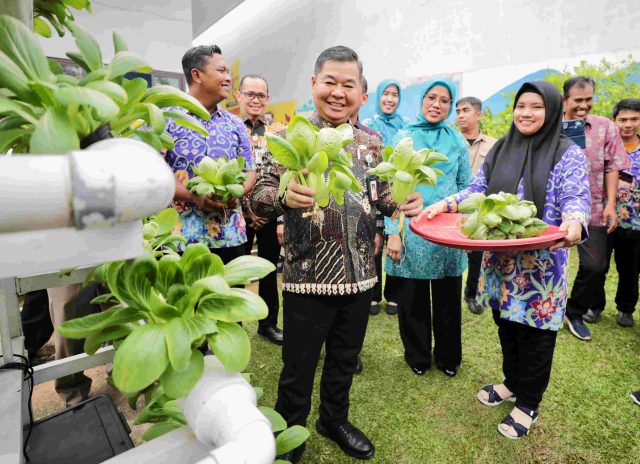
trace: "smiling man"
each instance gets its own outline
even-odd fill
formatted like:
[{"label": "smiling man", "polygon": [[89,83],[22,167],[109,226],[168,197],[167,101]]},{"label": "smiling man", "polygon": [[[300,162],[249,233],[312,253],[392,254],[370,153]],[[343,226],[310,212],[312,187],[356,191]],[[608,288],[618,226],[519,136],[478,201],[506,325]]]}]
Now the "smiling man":
[{"label": "smiling man", "polygon": [[616,229],[618,221],[616,213],[616,195],[618,186],[619,172],[630,167],[630,161],[621,139],[618,129],[612,121],[603,117],[589,114],[592,108],[596,82],[589,77],[577,76],[569,79],[563,84],[564,120],[583,119],[585,123],[586,154],[589,167],[589,180],[591,195],[591,215],[588,231],[589,239],[578,245],[579,259],[579,267],[567,305],[565,320],[572,334],[581,340],[591,340],[591,334],[582,319],[595,301],[600,277],[606,268],[607,235]]},{"label": "smiling man", "polygon": [[[385,215],[392,215],[397,208],[386,183],[377,184],[375,180],[367,178],[366,170],[380,162],[382,145],[379,139],[354,127],[354,140],[344,149],[352,155],[354,165],[352,171],[363,187],[360,193],[346,191],[344,205],[339,205],[332,199],[327,207],[321,209],[324,219],[320,226],[307,214],[313,206],[315,191],[291,181],[282,197],[278,192],[280,177],[284,170],[267,151],[253,194],[252,203],[257,214],[273,218],[283,213],[286,247],[283,275],[283,310],[284,328],[283,365],[275,408],[290,425],[305,425],[310,409],[314,377],[321,350],[325,344],[324,366],[320,383],[320,416],[316,426],[318,432],[336,442],[346,454],[359,459],[370,459],[374,454],[374,447],[363,432],[348,421],[349,393],[358,356],[364,340],[372,294],[372,288],[377,280],[374,259],[374,242],[376,230],[376,207]],[[361,81],[362,67],[357,54],[347,47],[337,46],[323,51],[317,58],[311,82],[312,95],[316,110],[310,121],[318,127],[333,127],[346,123],[362,101]],[[412,194],[405,205],[399,206],[410,217],[422,211],[422,199],[419,194]],[[297,462],[303,450],[302,446],[285,456],[288,461]]]},{"label": "smiling man", "polygon": [[[240,204],[235,198],[223,204],[212,193],[202,196],[191,193],[186,187],[187,181],[194,176],[193,169],[204,157],[235,159],[241,157],[245,159],[245,169],[249,174],[244,186],[245,194],[251,190],[255,181],[255,164],[250,142],[245,126],[240,119],[218,106],[224,100],[228,98],[232,87],[230,73],[219,46],[196,46],[186,52],[182,60],[182,67],[192,96],[201,102],[211,115],[211,119],[206,121],[193,114],[188,114],[199,120],[209,133],[206,137],[194,130],[181,126],[169,119],[166,129],[175,140],[175,148],[166,151],[165,159],[176,175],[176,192],[173,204],[180,217],[181,235],[190,243],[204,243],[226,263],[244,254],[244,244],[247,240],[245,222]],[[180,111],[187,111],[180,108],[171,108]]]}]

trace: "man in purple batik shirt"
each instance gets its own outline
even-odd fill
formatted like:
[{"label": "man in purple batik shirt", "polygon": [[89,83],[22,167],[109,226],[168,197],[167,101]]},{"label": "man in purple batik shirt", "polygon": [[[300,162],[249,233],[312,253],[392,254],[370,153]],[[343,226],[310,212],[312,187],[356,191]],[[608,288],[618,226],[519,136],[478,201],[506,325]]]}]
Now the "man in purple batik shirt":
[{"label": "man in purple batik shirt", "polygon": [[175,148],[166,151],[165,159],[176,175],[176,192],[172,206],[178,211],[180,219],[178,232],[190,243],[204,243],[226,263],[244,254],[244,244],[246,240],[246,226],[240,203],[236,198],[224,203],[211,194],[200,196],[192,193],[185,187],[188,180],[194,176],[193,169],[205,157],[235,159],[241,157],[245,159],[245,171],[249,174],[244,186],[245,195],[251,190],[255,181],[255,163],[250,142],[245,125],[239,118],[217,106],[228,97],[232,87],[229,69],[224,60],[219,47],[213,45],[193,47],[183,55],[182,64],[191,95],[202,103],[212,116],[207,122],[190,113],[189,115],[199,120],[210,134],[206,137],[196,131],[168,121],[167,130],[175,139]]}]

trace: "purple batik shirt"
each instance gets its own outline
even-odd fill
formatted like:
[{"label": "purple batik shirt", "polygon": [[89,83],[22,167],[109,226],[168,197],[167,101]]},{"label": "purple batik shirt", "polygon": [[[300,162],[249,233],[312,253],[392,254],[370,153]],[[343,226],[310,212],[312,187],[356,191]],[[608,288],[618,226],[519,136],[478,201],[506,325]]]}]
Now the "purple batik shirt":
[{"label": "purple batik shirt", "polygon": [[[569,248],[552,249],[542,249],[513,252],[484,252],[481,275],[478,286],[478,298],[481,303],[499,312],[502,319],[521,323],[535,328],[558,331],[562,328],[567,298],[569,260]],[[554,167],[549,176],[542,219],[549,224],[559,226],[563,221],[574,220],[579,221],[583,228],[583,240],[586,236],[591,201],[586,156],[575,144],[569,148]],[[486,193],[487,185],[483,166],[468,188],[446,199],[451,212],[457,211],[457,204],[476,192]],[[517,194],[524,200],[524,191],[521,179]]]},{"label": "purple batik shirt", "polygon": [[[207,138],[196,131],[177,124],[171,120],[167,120],[167,131],[175,140],[175,148],[166,151],[165,159],[175,174],[176,178],[181,184],[186,186],[187,181],[194,176],[193,169],[204,157],[218,158],[223,156],[230,160],[240,157],[245,158],[245,171],[256,169],[252,150],[246,127],[240,119],[224,109],[219,108],[211,115],[211,119],[207,121],[180,108],[171,109],[184,112],[197,119],[208,131]],[[217,213],[206,213],[191,202],[175,201],[171,204],[179,212],[179,222],[174,232],[180,234],[190,243],[204,243],[210,248],[224,248],[241,245],[246,242],[246,225],[240,204],[235,209],[227,211],[226,220]]]}]

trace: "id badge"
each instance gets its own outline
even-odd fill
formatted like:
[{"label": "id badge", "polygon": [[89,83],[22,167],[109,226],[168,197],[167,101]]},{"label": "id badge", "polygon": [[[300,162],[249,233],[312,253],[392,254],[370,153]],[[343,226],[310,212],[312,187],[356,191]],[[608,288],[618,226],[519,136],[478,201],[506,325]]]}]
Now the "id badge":
[{"label": "id badge", "polygon": [[369,198],[371,203],[377,202],[378,198],[378,183],[377,179],[373,178],[369,178],[367,182],[368,186],[368,190]]}]

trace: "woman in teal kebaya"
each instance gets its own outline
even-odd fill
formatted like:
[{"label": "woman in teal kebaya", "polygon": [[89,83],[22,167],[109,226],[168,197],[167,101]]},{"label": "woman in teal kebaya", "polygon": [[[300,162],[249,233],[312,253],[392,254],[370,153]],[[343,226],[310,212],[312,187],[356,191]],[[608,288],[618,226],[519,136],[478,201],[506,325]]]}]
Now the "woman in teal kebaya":
[{"label": "woman in teal kebaya", "polygon": [[[439,246],[425,240],[411,232],[406,221],[404,227],[406,235],[403,249],[398,233],[397,222],[385,218],[385,230],[390,234],[388,244],[387,273],[397,277],[397,283],[400,332],[405,351],[405,360],[416,374],[421,375],[431,367],[432,329],[435,340],[433,355],[437,367],[450,376],[454,376],[462,360],[461,337],[461,307],[462,275],[467,265],[467,257],[463,251]],[[446,124],[445,120],[451,113],[456,94],[454,84],[445,80],[436,80],[427,84],[422,94],[422,105],[417,122],[408,126],[396,135],[396,142],[407,136],[413,139],[414,149],[431,148],[447,156],[449,160],[435,165],[445,173],[439,178],[436,186],[419,186],[425,206],[443,199],[467,187],[471,177],[468,151],[466,142],[460,134]]]}]

